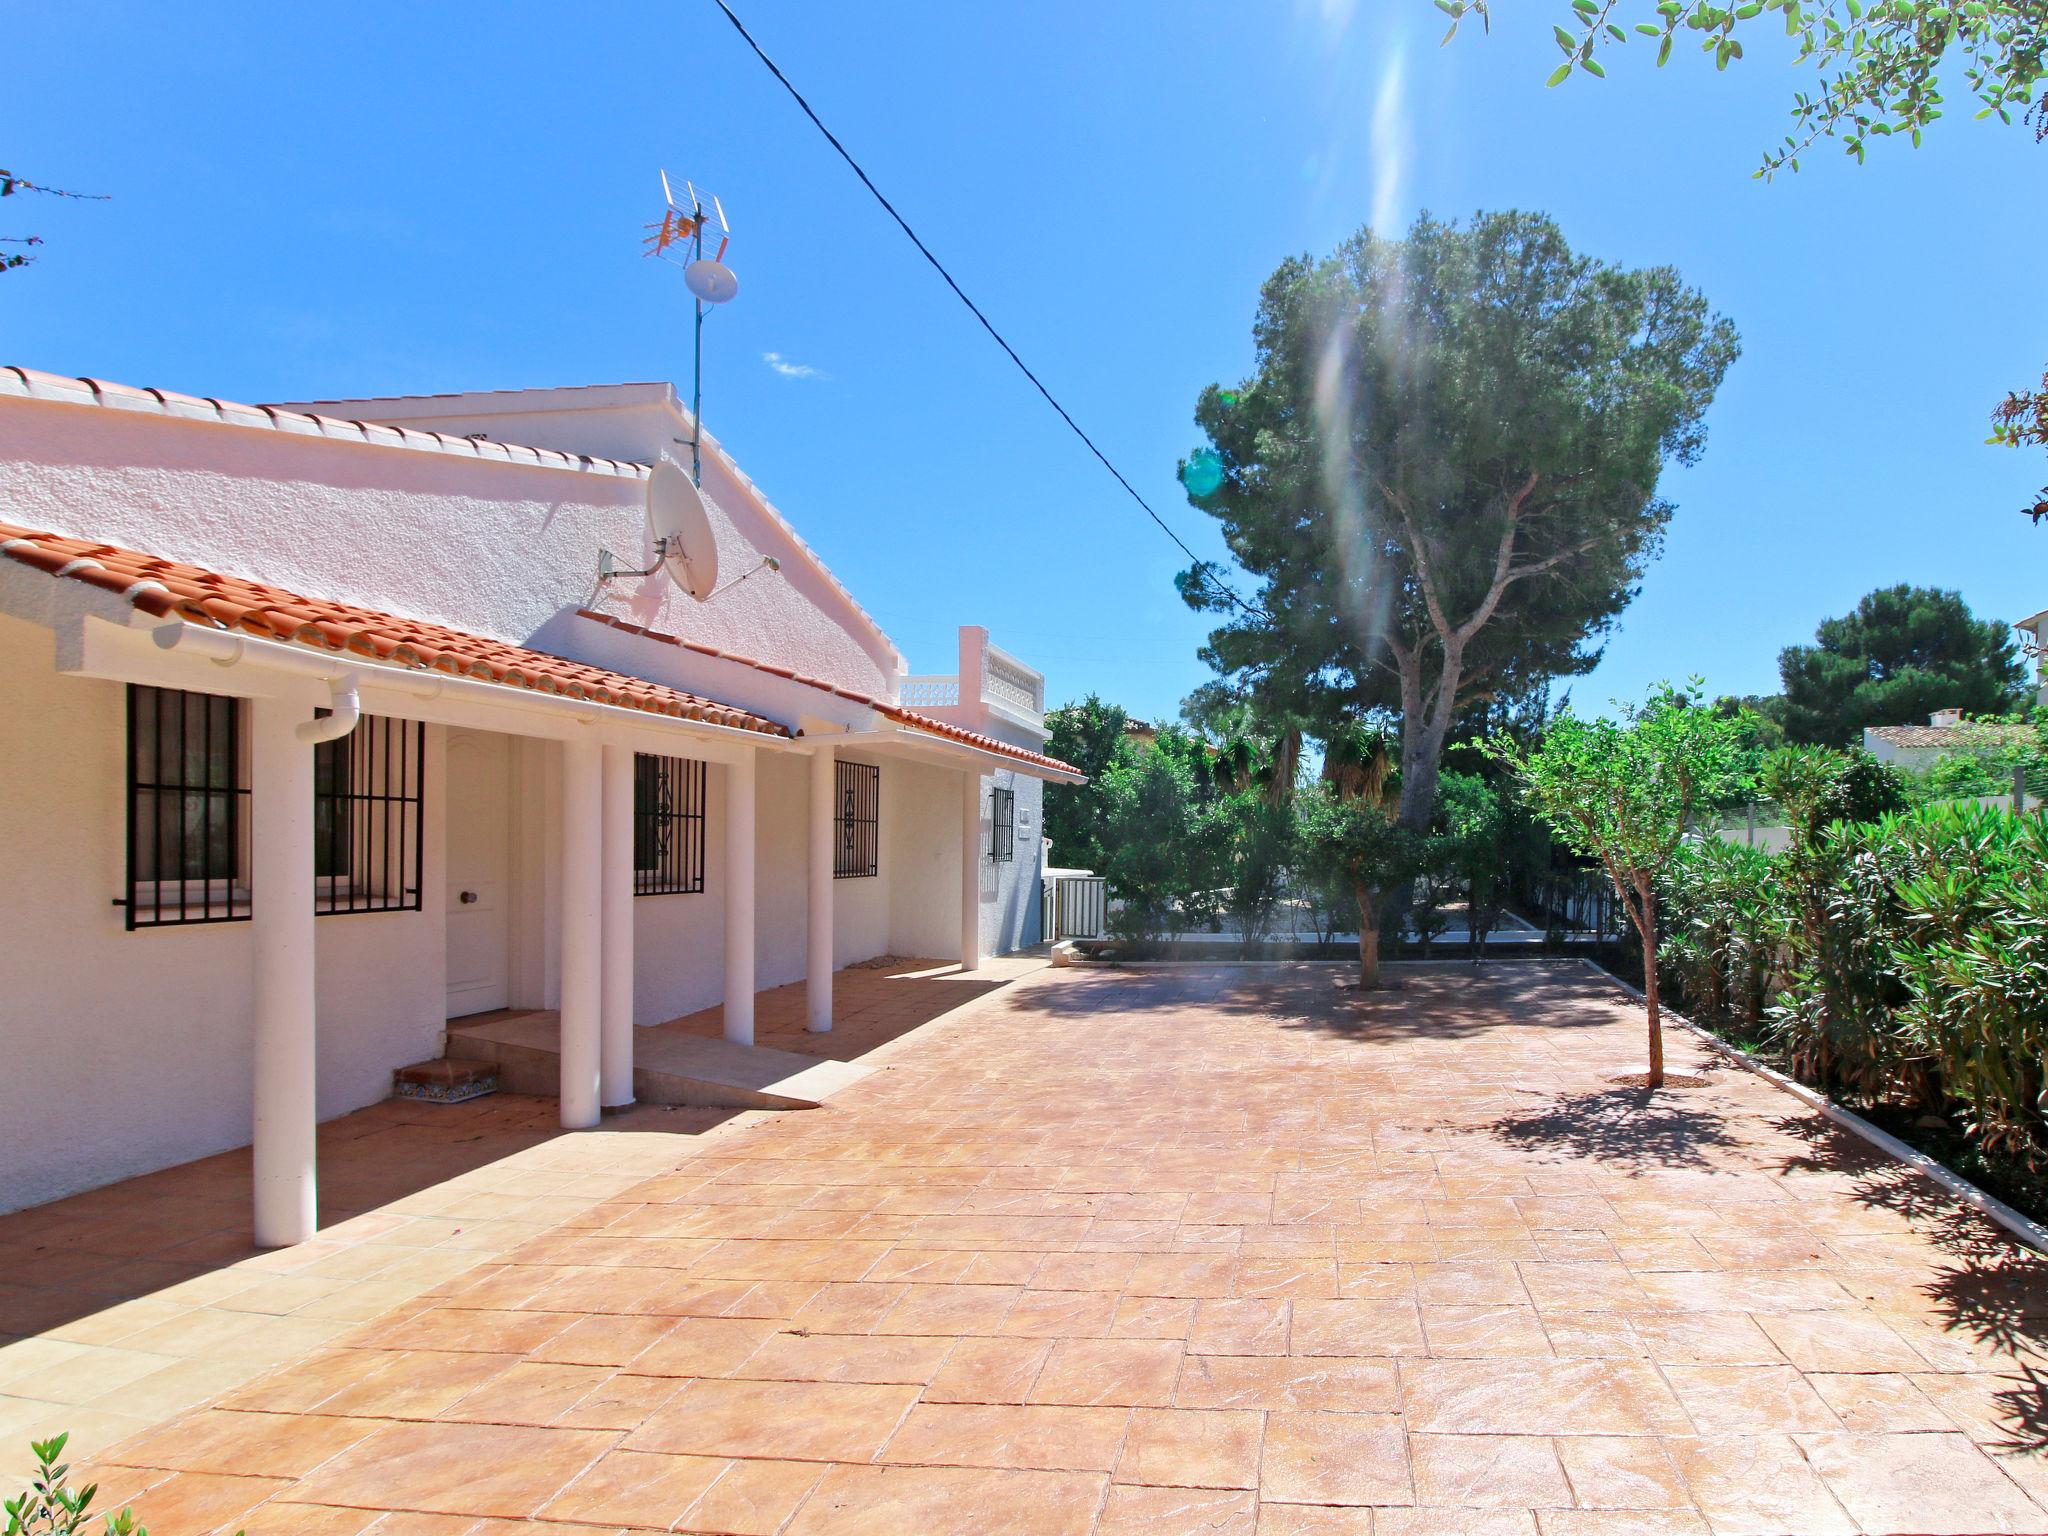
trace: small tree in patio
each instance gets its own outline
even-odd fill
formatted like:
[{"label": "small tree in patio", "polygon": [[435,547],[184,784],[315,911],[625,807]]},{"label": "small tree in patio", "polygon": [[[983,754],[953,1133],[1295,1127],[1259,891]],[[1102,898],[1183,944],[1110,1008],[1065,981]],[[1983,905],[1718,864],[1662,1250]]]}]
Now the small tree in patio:
[{"label": "small tree in patio", "polygon": [[1641,940],[1644,964],[1649,1066],[1645,1086],[1662,1087],[1664,1070],[1656,963],[1659,877],[1675,856],[1695,813],[1736,790],[1742,777],[1747,721],[1706,707],[1697,681],[1683,691],[1661,684],[1642,706],[1620,706],[1619,718],[1582,719],[1565,708],[1531,747],[1497,736],[1486,745],[1490,754],[1517,773],[1531,804],[1574,851],[1599,859]]}]

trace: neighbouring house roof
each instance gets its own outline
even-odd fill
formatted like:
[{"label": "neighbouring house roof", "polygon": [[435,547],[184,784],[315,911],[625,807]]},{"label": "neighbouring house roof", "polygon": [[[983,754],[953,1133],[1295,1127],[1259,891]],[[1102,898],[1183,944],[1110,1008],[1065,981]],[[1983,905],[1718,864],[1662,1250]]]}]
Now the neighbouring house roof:
[{"label": "neighbouring house roof", "polygon": [[2031,632],[2038,632],[2043,628],[2044,621],[2048,621],[2048,610],[2044,610],[2022,618],[2014,623],[2013,627]]},{"label": "neighbouring house roof", "polygon": [[301,595],[278,587],[115,546],[0,522],[0,555],[54,577],[82,582],[123,597],[139,610],[156,617],[175,617],[291,643],[679,719],[787,738],[787,727],[749,711],[641,679],[542,652],[351,604]]},{"label": "neighbouring house roof", "polygon": [[859,704],[900,725],[1063,774],[1083,777],[1081,770],[1061,760],[902,707],[822,679],[810,677],[790,669],[642,626],[603,612],[581,608],[577,616],[623,631],[680,647],[694,653],[738,664]]},{"label": "neighbouring house roof", "polygon": [[1966,722],[1953,726],[1913,725],[1866,727],[1864,734],[1866,738],[1904,749],[1964,749],[1974,740],[1998,742],[2029,740],[2033,734],[2031,727],[1997,722]]}]

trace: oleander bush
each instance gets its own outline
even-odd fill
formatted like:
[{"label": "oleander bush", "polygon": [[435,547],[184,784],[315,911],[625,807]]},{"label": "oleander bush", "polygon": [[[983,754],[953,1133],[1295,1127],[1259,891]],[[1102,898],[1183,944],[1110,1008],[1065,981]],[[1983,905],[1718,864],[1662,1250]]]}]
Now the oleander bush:
[{"label": "oleander bush", "polygon": [[1942,1116],[1986,1154],[2035,1171],[2048,1166],[2048,816],[1971,803],[1902,807],[1902,786],[1846,753],[1789,747],[1765,762],[1764,789],[1786,809],[1791,844],[1775,856],[1707,835],[1693,836],[1663,876],[1667,922],[1658,951],[1660,973],[1692,1012],[1764,1041],[1795,1076],[1838,1097],[1868,1106]]},{"label": "oleander bush", "polygon": [[[59,1461],[69,1435],[61,1433],[48,1440],[30,1443],[38,1466],[28,1489],[1,1504],[6,1516],[5,1536],[77,1536],[94,1518],[88,1510],[99,1489],[96,1483],[74,1491],[68,1484],[69,1466]],[[136,1522],[130,1508],[103,1515],[105,1536],[147,1536],[147,1529]]]}]

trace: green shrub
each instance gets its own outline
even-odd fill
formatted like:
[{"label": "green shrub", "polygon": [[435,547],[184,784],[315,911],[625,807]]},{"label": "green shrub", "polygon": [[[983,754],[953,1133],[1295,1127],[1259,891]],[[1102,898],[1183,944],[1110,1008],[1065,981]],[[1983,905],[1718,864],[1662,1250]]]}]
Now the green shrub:
[{"label": "green shrub", "polygon": [[[69,1434],[59,1434],[51,1439],[30,1444],[38,1465],[29,1489],[4,1503],[6,1517],[5,1536],[75,1536],[91,1522],[89,1507],[97,1493],[98,1484],[90,1484],[81,1490],[71,1490],[66,1479],[70,1468],[59,1461]],[[103,1515],[105,1536],[147,1536],[147,1530],[136,1522],[131,1510],[124,1507],[120,1512]]]},{"label": "green shrub", "polygon": [[1665,928],[1658,954],[1660,964],[1686,1008],[1709,1017],[1738,1019],[1752,1028],[1760,1022],[1771,979],[1780,925],[1773,891],[1774,859],[1762,850],[1710,836],[1687,838],[1663,877]]}]

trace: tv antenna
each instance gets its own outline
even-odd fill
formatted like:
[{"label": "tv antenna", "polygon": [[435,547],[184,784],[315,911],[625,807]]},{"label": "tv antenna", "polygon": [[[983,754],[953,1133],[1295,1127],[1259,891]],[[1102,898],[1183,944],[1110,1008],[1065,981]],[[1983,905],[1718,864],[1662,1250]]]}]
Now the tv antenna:
[{"label": "tv antenna", "polygon": [[[691,480],[701,488],[701,396],[704,323],[707,305],[720,307],[738,294],[738,279],[722,261],[730,240],[730,227],[718,198],[701,192],[688,180],[679,199],[663,169],[660,174],[666,206],[659,223],[648,225],[643,253],[683,267],[684,280],[694,300]],[[716,240],[716,249],[708,258],[705,253],[707,233]]]}]

